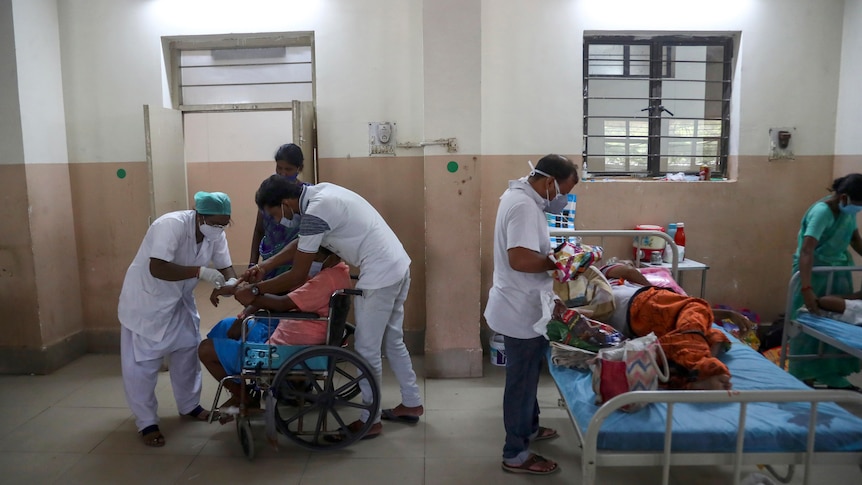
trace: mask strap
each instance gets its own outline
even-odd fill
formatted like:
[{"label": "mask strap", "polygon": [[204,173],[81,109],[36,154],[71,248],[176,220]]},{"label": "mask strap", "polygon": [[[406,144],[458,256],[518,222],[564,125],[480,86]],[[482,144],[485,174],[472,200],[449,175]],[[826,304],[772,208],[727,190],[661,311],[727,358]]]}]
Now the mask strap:
[{"label": "mask strap", "polygon": [[556,179],[547,173],[537,169],[533,166],[531,161],[527,162],[531,170],[529,176],[533,176],[537,174],[542,175],[549,178],[554,178],[555,181]]},{"label": "mask strap", "polygon": [[[552,176],[547,173],[537,169],[533,166],[531,161],[527,160],[531,170],[529,176],[533,176],[537,174],[542,175],[551,179],[554,180],[555,188],[558,196],[562,195],[559,188],[559,185],[555,177]],[[550,199],[549,198],[549,193],[546,189],[546,198]]]}]

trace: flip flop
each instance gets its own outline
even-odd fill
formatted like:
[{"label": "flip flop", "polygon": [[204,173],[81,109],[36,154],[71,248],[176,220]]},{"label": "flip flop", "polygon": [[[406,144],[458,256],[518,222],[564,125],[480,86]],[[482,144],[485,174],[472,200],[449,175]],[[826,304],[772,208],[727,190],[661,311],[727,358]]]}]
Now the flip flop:
[{"label": "flip flop", "polygon": [[385,409],[381,411],[381,419],[384,420],[396,421],[405,423],[410,424],[415,424],[419,422],[420,418],[419,416],[409,415],[396,415],[393,409]]},{"label": "flip flop", "polygon": [[[199,405],[190,412],[185,414],[180,414],[181,417],[194,419],[205,422],[208,421],[210,412],[206,411],[201,405]],[[214,414],[213,420],[218,420],[220,416],[219,415],[218,411],[211,411],[216,414]]]},{"label": "flip flop", "polygon": [[538,470],[530,468],[541,463],[547,463],[551,461],[539,455],[533,454],[520,465],[509,465],[502,461],[502,470],[512,473],[521,474],[548,475],[557,472],[560,468],[558,464],[554,462],[554,466],[548,470]]},{"label": "flip flop", "polygon": [[155,447],[163,447],[165,444],[165,438],[161,433],[159,429],[158,425],[152,425],[147,427],[140,431],[141,436],[143,441],[146,446]]},{"label": "flip flop", "polygon": [[[347,439],[347,432],[342,428],[335,434],[323,436],[325,441],[333,443],[337,443]],[[382,426],[377,427],[376,432],[375,429],[376,425],[373,426],[366,434],[359,439],[362,440],[366,440],[376,438],[382,434]],[[354,434],[366,424],[359,420],[358,420],[351,423],[347,426],[350,432]]]},{"label": "flip flop", "polygon": [[550,439],[557,438],[559,435],[556,430],[551,428],[547,428],[539,425],[536,436],[531,440],[534,441],[548,440]]}]

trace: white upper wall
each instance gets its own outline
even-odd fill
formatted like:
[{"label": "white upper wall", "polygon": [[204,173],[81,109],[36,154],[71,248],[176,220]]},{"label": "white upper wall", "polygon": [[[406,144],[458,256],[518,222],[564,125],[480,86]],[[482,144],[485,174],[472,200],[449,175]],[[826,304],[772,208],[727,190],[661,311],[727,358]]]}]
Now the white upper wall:
[{"label": "white upper wall", "polygon": [[[480,154],[580,153],[582,149],[582,42],[584,31],[741,32],[741,57],[735,64],[731,154],[766,155],[769,127],[795,126],[794,149],[798,155],[832,154],[838,144],[840,151],[861,152],[844,144],[860,124],[840,123],[843,135],[835,136],[844,7],[843,0],[726,0],[719,2],[616,0],[481,0],[481,67],[472,69],[456,62],[451,68],[471,71],[481,78],[481,111],[473,120],[481,119]],[[448,136],[446,120],[434,115],[432,126],[425,127],[423,102],[443,95],[446,79],[442,72],[423,72],[423,2],[430,0],[156,0],[130,2],[111,0],[65,0],[58,2],[69,155],[71,161],[144,161],[142,104],[163,105],[166,98],[160,36],[314,30],[320,157],[368,156],[367,125],[368,121],[397,121],[399,142],[418,141],[430,136]],[[860,62],[845,62],[842,105],[856,106],[853,82]],[[860,27],[859,0],[851,0],[847,22]],[[845,42],[859,42],[852,28],[846,29]],[[453,128],[464,114],[452,111]],[[842,121],[856,114],[842,111]],[[860,55],[855,47],[844,57]],[[454,29],[470,28],[452,23]]]},{"label": "white upper wall", "polygon": [[13,11],[18,80],[18,89],[21,113],[21,122],[25,163],[68,163],[59,37],[57,0],[13,0]]},{"label": "white upper wall", "polygon": [[841,59],[840,82],[838,92],[837,117],[835,137],[835,155],[862,155],[862,138],[859,133],[862,128],[862,91],[860,91],[860,79],[862,79],[862,0],[845,0],[843,35],[841,53]]},{"label": "white upper wall", "polygon": [[798,134],[793,141],[797,155],[832,154],[844,0],[726,0],[719,2],[694,2],[687,0],[550,0],[535,3],[522,0],[482,0],[482,154],[581,153],[583,144],[582,65],[584,31],[630,32],[663,31],[678,33],[717,32],[740,32],[745,49],[737,63],[733,96],[740,107],[739,115],[730,121],[739,143],[731,145],[731,154],[766,155],[768,148],[768,128],[775,126],[795,126]]},{"label": "white upper wall", "polygon": [[142,2],[107,0],[65,0],[59,2],[70,160],[74,162],[145,161],[142,104],[165,105],[161,36],[298,31],[315,31],[315,41],[318,136],[321,157],[368,156],[367,122],[382,120],[398,122],[398,139],[419,140],[422,135],[423,104],[421,0],[259,0],[240,2],[225,0],[153,0]]},{"label": "white upper wall", "polygon": [[0,63],[3,67],[0,71],[0,164],[24,164],[24,155],[20,113],[20,102],[18,92],[17,63],[15,47],[12,0],[0,0]]}]

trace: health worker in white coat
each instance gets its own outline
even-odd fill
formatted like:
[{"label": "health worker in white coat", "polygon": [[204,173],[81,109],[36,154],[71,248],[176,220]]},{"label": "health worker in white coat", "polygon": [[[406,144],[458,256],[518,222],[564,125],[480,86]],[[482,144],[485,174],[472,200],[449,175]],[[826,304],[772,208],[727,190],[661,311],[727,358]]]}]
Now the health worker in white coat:
[{"label": "health worker in white coat", "polygon": [[[168,357],[170,361],[170,376],[177,408],[181,415],[205,421],[210,413],[199,405],[201,390],[201,370],[196,349],[201,339],[199,329],[200,317],[197,310],[193,292],[199,280],[205,280],[217,288],[235,280],[224,229],[230,222],[231,206],[229,197],[221,192],[197,192],[194,197],[196,209],[168,213],[158,218],[149,228],[134,260],[127,270],[119,301],[118,314],[121,325],[121,363],[126,399],[136,419],[137,428],[147,446],[164,446],[165,440],[159,429],[155,388],[163,358]],[[210,261],[218,270],[208,267]]]}]

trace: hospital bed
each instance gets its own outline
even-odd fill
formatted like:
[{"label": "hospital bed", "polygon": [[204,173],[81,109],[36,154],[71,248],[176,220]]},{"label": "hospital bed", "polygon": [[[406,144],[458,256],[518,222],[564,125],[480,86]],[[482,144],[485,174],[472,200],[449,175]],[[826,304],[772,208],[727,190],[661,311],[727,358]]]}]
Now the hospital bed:
[{"label": "hospital bed", "polygon": [[[370,366],[360,355],[346,348],[346,341],[353,329],[347,321],[352,295],[362,295],[361,290],[343,289],[335,292],[330,298],[329,317],[299,312],[275,313],[263,310],[246,318],[243,323],[239,358],[241,374],[227,376],[221,380],[214,398],[212,409],[217,409],[224,383],[230,379],[239,380],[243,391],[240,406],[235,410],[218,409],[222,416],[233,414],[240,444],[246,457],[251,460],[256,453],[251,423],[255,417],[264,417],[267,439],[272,445],[277,446],[277,432],[304,448],[315,451],[341,449],[360,439],[373,426],[373,420],[368,420],[357,433],[347,432],[347,425],[357,419],[362,410],[373,416],[378,412],[380,404],[378,383]],[[275,345],[246,342],[247,325],[276,325],[278,319],[326,321],[327,325],[327,340],[324,345],[312,346]],[[260,394],[265,405],[263,413],[255,413],[245,401],[247,385]],[[373,395],[370,403],[363,403],[360,397],[360,384],[367,385]],[[340,440],[332,439],[343,430],[347,434]],[[210,422],[214,419],[217,413],[211,413]]]},{"label": "hospital bed", "polygon": [[[590,371],[548,365],[575,429],[581,448],[582,484],[596,484],[597,467],[639,466],[662,466],[663,484],[669,483],[671,466],[733,466],[733,483],[740,483],[743,466],[766,464],[770,466],[804,464],[804,483],[811,483],[812,465],[848,464],[862,466],[862,420],[837,404],[844,403],[862,407],[862,395],[851,391],[814,391],[746,345],[729,335],[733,345],[721,358],[732,374],[733,391],[641,391],[624,393],[596,407]],[[633,237],[632,231],[589,231],[551,230],[551,236],[610,237]],[[649,402],[648,406],[634,413],[623,412],[619,409],[634,402]]]},{"label": "hospital bed", "polygon": [[[800,280],[799,271],[792,275],[788,287],[788,292],[782,341],[780,362],[783,369],[786,360],[793,359],[805,360],[820,358],[824,356],[831,358],[857,358],[862,359],[862,327],[801,311],[795,318],[790,318],[794,311],[793,304],[793,296],[799,292]],[[803,355],[789,355],[789,339],[801,333],[806,334],[822,342],[817,354]],[[826,273],[830,275],[826,294],[830,294],[832,276],[837,272],[862,272],[862,266],[850,267],[815,267],[811,270],[816,273]],[[824,353],[823,344],[827,344],[842,351],[842,354]]]}]

